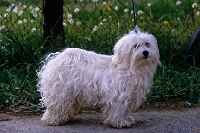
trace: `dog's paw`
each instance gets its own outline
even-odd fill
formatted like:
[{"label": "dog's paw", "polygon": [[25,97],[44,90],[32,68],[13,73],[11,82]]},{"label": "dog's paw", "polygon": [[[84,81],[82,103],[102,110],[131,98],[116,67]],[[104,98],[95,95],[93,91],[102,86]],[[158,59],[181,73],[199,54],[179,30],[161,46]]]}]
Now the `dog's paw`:
[{"label": "dog's paw", "polygon": [[60,117],[56,115],[50,115],[46,112],[47,113],[44,113],[42,118],[40,119],[43,121],[48,125],[51,126],[56,126],[61,125],[69,121],[69,117],[67,116]]},{"label": "dog's paw", "polygon": [[106,119],[103,123],[112,127],[117,128],[130,127],[132,123],[131,122],[127,120],[123,120],[115,119],[114,120],[112,119],[108,120],[110,119]]},{"label": "dog's paw", "polygon": [[134,117],[133,116],[129,116],[128,120],[131,124],[135,124],[136,123]]}]

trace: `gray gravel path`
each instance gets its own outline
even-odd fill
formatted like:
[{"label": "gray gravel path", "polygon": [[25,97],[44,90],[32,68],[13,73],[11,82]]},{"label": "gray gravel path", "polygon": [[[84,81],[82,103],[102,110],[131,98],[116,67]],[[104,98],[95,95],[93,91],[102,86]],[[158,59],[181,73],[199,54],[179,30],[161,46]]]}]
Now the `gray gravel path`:
[{"label": "gray gravel path", "polygon": [[77,115],[75,121],[67,123],[61,126],[48,126],[43,123],[40,119],[42,115],[34,116],[16,116],[4,113],[0,113],[0,133],[200,133],[200,108],[185,108],[187,109],[176,110],[154,111],[148,111],[140,110],[135,113],[136,124],[133,125],[129,128],[115,129],[102,124],[103,119],[102,118],[101,113],[96,112],[92,111],[88,112],[83,112]]}]

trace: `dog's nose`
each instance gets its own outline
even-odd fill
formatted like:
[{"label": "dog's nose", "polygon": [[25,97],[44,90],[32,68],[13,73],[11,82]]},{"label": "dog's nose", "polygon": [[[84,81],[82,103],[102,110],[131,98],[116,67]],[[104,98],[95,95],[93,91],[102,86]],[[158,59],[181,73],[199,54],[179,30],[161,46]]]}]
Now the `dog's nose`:
[{"label": "dog's nose", "polygon": [[148,57],[149,53],[148,51],[143,51],[143,53],[142,53],[146,59]]}]

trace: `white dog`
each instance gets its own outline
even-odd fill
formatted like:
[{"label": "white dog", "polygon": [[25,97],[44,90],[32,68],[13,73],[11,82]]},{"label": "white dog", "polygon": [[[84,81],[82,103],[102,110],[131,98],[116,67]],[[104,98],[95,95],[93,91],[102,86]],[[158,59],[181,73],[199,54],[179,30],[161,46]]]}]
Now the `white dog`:
[{"label": "white dog", "polygon": [[125,126],[129,126],[134,123],[134,119],[132,115],[145,99],[145,95],[150,91],[150,88],[157,65],[160,64],[159,58],[160,58],[156,40],[152,34],[144,33],[138,30],[138,32],[131,31],[130,33],[122,37],[116,44],[114,48],[114,55],[103,55],[77,48],[68,48],[60,53],[50,54],[47,58],[42,68],[38,73],[39,80],[38,87],[42,97],[41,101],[46,108],[42,118],[48,125],[60,125],[72,119],[76,112],[77,112],[81,105],[85,105],[93,103],[98,103],[105,106],[103,113],[105,118],[104,123],[114,127],[121,128]]}]

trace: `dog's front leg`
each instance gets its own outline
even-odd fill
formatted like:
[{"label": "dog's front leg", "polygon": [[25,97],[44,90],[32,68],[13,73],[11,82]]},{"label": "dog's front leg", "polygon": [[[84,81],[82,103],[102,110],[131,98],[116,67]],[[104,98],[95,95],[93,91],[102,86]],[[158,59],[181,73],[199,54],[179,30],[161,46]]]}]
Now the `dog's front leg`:
[{"label": "dog's front leg", "polygon": [[133,116],[131,116],[131,111],[129,107],[128,106],[129,104],[123,101],[119,102],[119,101],[114,103],[110,103],[104,111],[105,114],[104,115],[105,117],[104,124],[106,124],[110,126],[118,128],[127,127],[131,126],[131,124],[135,123]]}]

